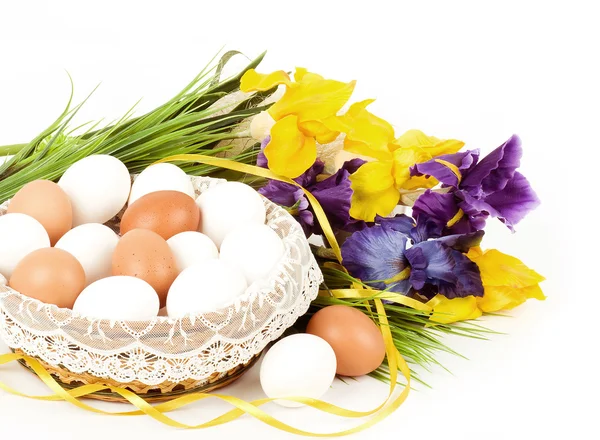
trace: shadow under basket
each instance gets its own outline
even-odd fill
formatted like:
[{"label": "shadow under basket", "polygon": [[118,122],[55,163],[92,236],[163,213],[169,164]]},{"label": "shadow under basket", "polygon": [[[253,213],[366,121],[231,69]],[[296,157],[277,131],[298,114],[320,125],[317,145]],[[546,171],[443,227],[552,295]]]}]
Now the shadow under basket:
[{"label": "shadow under basket", "polygon": [[[36,358],[36,359],[52,376],[62,387],[68,390],[76,388],[83,385],[96,384],[106,385],[108,387],[121,387],[133,392],[150,403],[169,401],[181,396],[197,392],[209,392],[231,384],[249,370],[260,357],[258,353],[249,362],[239,365],[228,371],[219,373],[213,373],[209,378],[199,381],[191,379],[179,383],[167,381],[157,385],[147,385],[137,381],[122,383],[109,379],[99,378],[88,373],[74,373],[63,367],[56,367]],[[88,398],[109,402],[127,403],[129,401],[118,394],[107,389],[84,396]],[[33,373],[33,371],[27,361],[22,359],[18,362]],[[19,354],[25,354],[22,350],[18,349],[12,351]]]}]

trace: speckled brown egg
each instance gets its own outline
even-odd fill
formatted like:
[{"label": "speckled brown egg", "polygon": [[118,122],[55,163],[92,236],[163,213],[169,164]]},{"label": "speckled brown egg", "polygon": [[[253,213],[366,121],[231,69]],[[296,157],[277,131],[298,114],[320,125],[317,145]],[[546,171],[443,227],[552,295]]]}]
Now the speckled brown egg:
[{"label": "speckled brown egg", "polygon": [[166,303],[166,296],[171,285],[178,274],[176,263],[173,255],[166,241],[159,234],[147,229],[133,229],[122,236],[114,251],[112,259],[112,275],[125,275],[139,278],[150,284],[159,296],[162,308]]},{"label": "speckled brown egg", "polygon": [[75,301],[85,286],[85,273],[83,267],[76,258],[66,251],[56,248],[44,248],[34,251],[26,256],[18,263],[9,280],[9,286],[23,294],[49,304],[54,304],[63,308],[72,308]]},{"label": "speckled brown egg", "polygon": [[336,355],[337,363],[336,373],[343,376],[360,376],[370,373],[380,366],[385,356],[385,344],[380,330],[368,316],[353,307],[341,305],[332,305],[324,308],[315,313],[308,323],[306,332],[320,337],[331,345]]},{"label": "speckled brown egg", "polygon": [[66,193],[54,182],[47,180],[37,180],[24,185],[15,195],[12,199],[8,208],[8,213],[19,213],[26,214],[34,218],[44,227],[48,234],[52,246],[72,227],[73,217],[72,208],[70,200]]},{"label": "speckled brown egg", "polygon": [[196,231],[199,225],[200,217],[200,211],[193,198],[188,195],[178,191],[157,191],[141,197],[128,207],[121,220],[120,228],[122,236],[133,229],[147,229],[155,232],[166,240],[181,232],[188,231]]}]

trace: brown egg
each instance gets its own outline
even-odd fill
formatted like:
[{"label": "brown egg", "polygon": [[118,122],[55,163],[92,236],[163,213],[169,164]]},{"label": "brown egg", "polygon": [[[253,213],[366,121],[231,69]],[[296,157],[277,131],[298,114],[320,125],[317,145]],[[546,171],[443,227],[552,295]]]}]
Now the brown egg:
[{"label": "brown egg", "polygon": [[197,231],[200,219],[200,211],[193,198],[186,194],[176,191],[158,191],[144,195],[127,208],[121,220],[120,228],[122,236],[131,230],[139,228],[152,230],[158,234],[166,240],[181,232],[188,231]]},{"label": "brown egg", "polygon": [[162,308],[166,303],[166,298],[169,288],[178,274],[176,263],[173,255],[167,243],[161,236],[154,232],[146,229],[135,229],[126,233],[119,241],[112,256],[112,275],[126,275],[139,278],[149,283],[155,290],[159,296]]},{"label": "brown egg", "polygon": [[85,286],[85,273],[83,267],[76,258],[69,253],[59,248],[43,248],[30,253],[18,263],[9,281],[9,286],[23,294],[49,304],[54,304],[63,308],[72,308],[75,301]]},{"label": "brown egg", "polygon": [[360,376],[370,373],[380,366],[385,356],[385,344],[380,330],[368,316],[353,307],[341,305],[336,305],[323,308],[313,315],[308,324],[306,332],[318,336],[327,341],[332,347],[336,355],[337,363],[337,374],[345,376]]},{"label": "brown egg", "polygon": [[47,180],[37,180],[24,185],[15,195],[12,199],[8,208],[8,213],[21,213],[26,214],[38,220],[47,231],[52,247],[72,226],[73,216],[71,204],[69,197],[58,185],[51,181]]}]

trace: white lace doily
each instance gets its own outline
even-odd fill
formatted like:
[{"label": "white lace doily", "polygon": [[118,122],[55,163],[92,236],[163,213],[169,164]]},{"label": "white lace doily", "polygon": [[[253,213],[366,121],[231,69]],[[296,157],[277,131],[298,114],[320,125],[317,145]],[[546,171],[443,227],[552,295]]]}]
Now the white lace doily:
[{"label": "white lace doily", "polygon": [[[157,385],[166,381],[181,382],[189,379],[202,380],[216,373],[224,372],[249,361],[264,349],[267,344],[277,338],[301,316],[306,312],[311,302],[317,295],[322,276],[299,224],[283,209],[264,198],[267,211],[267,223],[284,241],[285,255],[268,279],[261,285],[254,284],[234,303],[217,311],[176,319],[157,317],[151,321],[137,322],[94,320],[79,316],[67,309],[63,309],[26,297],[6,286],[0,286],[0,335],[9,347],[21,350],[54,366],[60,366],[76,373],[88,373],[101,378],[109,378],[123,383],[139,381],[147,385]],[[222,181],[204,177],[192,177],[197,194]],[[7,201],[0,208],[0,215],[6,214]]]}]

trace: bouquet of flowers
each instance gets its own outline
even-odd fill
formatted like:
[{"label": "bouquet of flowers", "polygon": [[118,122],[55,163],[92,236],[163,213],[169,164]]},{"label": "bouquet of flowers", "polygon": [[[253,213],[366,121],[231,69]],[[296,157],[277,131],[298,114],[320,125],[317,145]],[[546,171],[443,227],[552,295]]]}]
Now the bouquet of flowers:
[{"label": "bouquet of flowers", "polygon": [[[293,179],[317,199],[341,246],[342,262],[329,263],[336,258],[325,238],[325,246],[314,246],[313,250],[321,263],[330,295],[321,295],[315,305],[346,303],[367,310],[359,299],[335,298],[335,289],[349,288],[353,285],[412,298],[429,306],[431,312],[419,315],[391,300],[385,301],[397,348],[412,360],[422,363],[432,359],[425,343],[409,343],[436,331],[480,333],[485,330],[476,326],[447,326],[454,322],[476,319],[483,314],[512,309],[530,298],[545,299],[539,284],[544,278],[519,260],[496,249],[481,248],[488,219],[497,219],[513,232],[517,223],[539,204],[539,200],[525,176],[518,171],[523,150],[520,138],[515,134],[483,158],[478,149],[464,149],[464,142],[454,139],[439,139],[415,129],[397,136],[391,124],[367,110],[373,99],[354,103],[345,110],[355,84],[326,79],[303,68],[297,68],[293,80],[283,71],[262,75],[250,69],[241,79],[241,90],[248,92],[263,92],[281,84],[286,90],[273,105],[253,118],[250,127],[253,138],[261,142],[257,165]],[[259,189],[263,195],[287,209],[301,224],[307,236],[323,234],[322,225],[302,190],[288,183],[271,181]],[[394,213],[410,209],[412,215]]]}]

